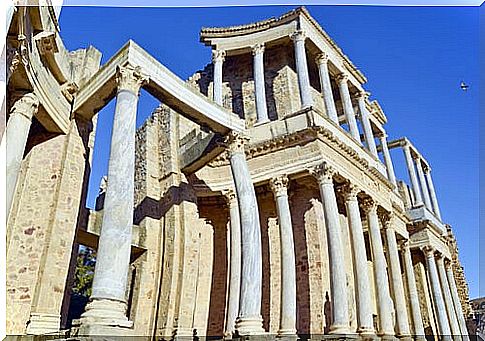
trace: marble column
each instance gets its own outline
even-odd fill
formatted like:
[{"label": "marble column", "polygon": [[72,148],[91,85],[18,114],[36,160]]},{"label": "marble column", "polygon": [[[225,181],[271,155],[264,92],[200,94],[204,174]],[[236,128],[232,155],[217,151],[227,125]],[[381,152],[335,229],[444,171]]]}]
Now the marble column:
[{"label": "marble column", "polygon": [[244,145],[247,139],[239,133],[231,132],[226,141],[228,148],[231,170],[237,196],[241,229],[241,276],[239,310],[235,328],[240,335],[260,335],[264,333],[262,322],[261,309],[262,287],[262,253],[260,224],[259,213],[255,191],[247,163],[244,150]]},{"label": "marble column", "polygon": [[365,138],[367,145],[372,154],[378,159],[378,154],[373,133],[372,128],[369,117],[369,114],[366,107],[366,98],[370,95],[365,92],[360,92],[357,96],[360,115]]},{"label": "marble column", "polygon": [[213,101],[222,106],[223,104],[223,61],[224,63],[226,53],[222,50],[212,50],[213,72]]},{"label": "marble column", "polygon": [[279,176],[271,179],[270,184],[271,189],[275,197],[280,233],[281,275],[281,303],[279,335],[296,335],[296,318],[297,314],[296,309],[296,274],[295,255],[292,223],[287,191],[288,183],[288,178],[285,176]]},{"label": "marble column", "polygon": [[458,321],[460,332],[464,340],[468,340],[468,332],[465,319],[462,308],[461,302],[458,293],[454,276],[451,264],[448,260],[445,264],[446,273],[448,280],[450,288],[452,298],[454,306]]},{"label": "marble column", "polygon": [[413,264],[412,259],[411,252],[409,248],[409,241],[405,241],[401,246],[403,257],[403,263],[404,263],[407,286],[409,297],[412,317],[414,329],[414,334],[416,339],[425,340],[425,334],[423,322],[421,314],[419,299],[414,272]]},{"label": "marble column", "polygon": [[376,202],[369,198],[364,201],[364,206],[367,216],[368,228],[373,260],[375,283],[375,287],[377,299],[379,325],[378,330],[378,335],[386,337],[394,336],[394,329],[392,313],[394,309],[390,294],[389,281],[387,271],[387,266],[383,247]]},{"label": "marble column", "polygon": [[111,140],[110,155],[108,163],[108,183],[105,196],[103,217],[97,255],[91,298],[81,319],[82,325],[100,325],[114,327],[131,327],[132,322],[127,320],[126,311],[126,291],[130,261],[132,235],[134,200],[135,141],[137,106],[140,88],[148,79],[141,73],[138,67],[127,66],[117,68],[116,82],[118,86],[116,98],[116,103]]},{"label": "marble column", "polygon": [[387,172],[387,176],[390,182],[394,184],[397,189],[397,183],[392,160],[388,147],[387,142],[387,135],[383,132],[379,137],[384,159],[384,161],[386,168]]},{"label": "marble column", "polygon": [[264,123],[269,121],[267,109],[266,96],[265,88],[264,65],[264,44],[256,44],[253,48],[252,52],[253,54],[253,74],[255,90],[256,109],[257,115],[257,123],[259,124]]},{"label": "marble column", "polygon": [[340,223],[336,197],[334,189],[333,178],[335,170],[325,162],[324,162],[312,170],[313,175],[317,178],[319,185],[324,212],[324,216],[327,233],[327,242],[329,258],[330,285],[331,297],[331,304],[333,316],[333,320],[330,326],[330,333],[335,334],[348,334],[350,331],[350,324],[349,320],[345,265]]},{"label": "marble column", "polygon": [[444,339],[449,340],[451,335],[451,332],[447,316],[447,314],[438,276],[437,266],[436,265],[434,253],[434,249],[429,246],[421,248],[425,256],[427,265],[428,277],[429,277],[435,310],[438,322],[439,335]]},{"label": "marble column", "polygon": [[418,179],[415,171],[414,164],[409,145],[410,144],[406,143],[403,146],[403,150],[411,182],[415,201],[413,206],[416,207],[422,206],[423,204],[422,198],[418,182]]},{"label": "marble column", "polygon": [[388,250],[390,274],[394,297],[395,310],[397,325],[397,335],[400,337],[410,337],[411,333],[410,332],[408,315],[404,289],[403,280],[400,263],[399,254],[395,230],[391,227],[393,217],[386,222],[386,228],[385,230]]},{"label": "marble column", "polygon": [[232,190],[228,190],[223,193],[227,202],[229,208],[230,222],[230,263],[229,270],[230,274],[229,279],[229,294],[227,312],[226,321],[225,336],[231,337],[235,331],[235,324],[238,313],[240,294],[241,268],[241,230],[239,214],[239,209],[235,192]]},{"label": "marble column", "polygon": [[428,210],[432,211],[432,206],[429,194],[428,188],[424,174],[422,163],[422,161],[420,158],[416,158],[415,161],[418,174],[419,181],[420,183],[423,196],[425,205],[428,209]]},{"label": "marble column", "polygon": [[305,42],[306,37],[304,31],[298,30],[290,36],[294,43],[295,57],[295,61],[300,93],[301,103],[302,108],[308,107],[313,105],[313,100],[310,86],[310,82],[306,55]]},{"label": "marble column", "polygon": [[440,280],[442,290],[449,322],[453,339],[457,341],[461,340],[461,333],[456,314],[451,294],[450,286],[449,285],[444,264],[444,259],[442,255],[438,255],[436,258],[436,263],[438,271],[438,275]]},{"label": "marble column", "polygon": [[316,61],[319,71],[321,89],[323,96],[324,101],[327,114],[330,119],[335,123],[339,125],[338,115],[336,110],[335,103],[333,95],[328,67],[328,56],[324,53],[322,53],[317,56]]},{"label": "marble column", "polygon": [[347,183],[339,189],[344,196],[351,239],[353,254],[353,258],[355,271],[357,310],[357,319],[358,327],[357,331],[362,335],[375,334],[373,323],[373,316],[372,307],[373,305],[371,293],[372,293],[368,272],[367,257],[364,236],[357,195],[360,191],[357,186]]},{"label": "marble column", "polygon": [[427,181],[429,188],[433,210],[436,216],[441,220],[441,215],[437,198],[432,178],[431,173],[429,166],[424,170]]},{"label": "marble column", "polygon": [[349,126],[351,136],[355,139],[360,143],[361,143],[359,130],[358,129],[357,123],[348,86],[348,76],[344,74],[340,74],[337,78],[337,82],[339,86],[339,89],[343,105],[343,107],[346,119]]},{"label": "marble column", "polygon": [[24,153],[33,115],[37,112],[39,103],[37,97],[32,93],[27,93],[18,99],[13,105],[10,111],[10,115],[6,127],[6,212],[8,217],[12,203]]}]

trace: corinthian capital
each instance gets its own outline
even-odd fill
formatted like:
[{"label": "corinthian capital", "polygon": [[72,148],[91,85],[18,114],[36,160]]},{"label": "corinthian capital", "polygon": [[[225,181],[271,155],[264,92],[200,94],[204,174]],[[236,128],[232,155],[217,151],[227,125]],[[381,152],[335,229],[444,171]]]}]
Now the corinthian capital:
[{"label": "corinthian capital", "polygon": [[261,54],[264,53],[265,47],[264,43],[257,43],[259,44],[255,44],[252,48],[252,54],[255,55]]},{"label": "corinthian capital", "polygon": [[249,140],[249,138],[242,133],[234,132],[236,131],[231,131],[225,138],[224,143],[226,146],[228,150],[230,155],[238,153],[244,153],[244,146]]},{"label": "corinthian capital", "polygon": [[310,170],[311,174],[315,177],[320,184],[331,183],[333,183],[333,177],[336,173],[335,169],[332,167],[326,162],[322,162],[320,165],[316,166],[312,169]]},{"label": "corinthian capital", "polygon": [[357,196],[360,191],[361,191],[359,187],[347,181],[337,187],[337,192],[342,195],[342,196],[346,201],[350,201],[357,200]]},{"label": "corinthian capital", "polygon": [[344,73],[341,73],[337,75],[336,80],[339,83],[347,83],[348,81],[348,75]]},{"label": "corinthian capital", "polygon": [[27,93],[22,96],[16,100],[11,109],[10,115],[19,114],[25,117],[30,120],[32,119],[33,115],[37,112],[39,104],[38,98],[32,93]]},{"label": "corinthian capital", "polygon": [[135,67],[129,65],[125,67],[121,66],[117,66],[116,80],[118,87],[118,91],[126,90],[138,95],[140,89],[148,80],[148,76],[141,73],[141,69],[139,66]]},{"label": "corinthian capital", "polygon": [[275,177],[270,180],[270,187],[272,191],[276,197],[287,195],[287,189],[289,181],[288,177],[285,175],[281,175],[276,177]]},{"label": "corinthian capital", "polygon": [[319,53],[315,59],[315,60],[318,66],[319,65],[328,63],[328,59],[329,59],[327,54],[325,53]]},{"label": "corinthian capital", "polygon": [[378,208],[376,201],[369,197],[363,200],[363,208],[366,213],[374,212],[377,213],[377,206]]},{"label": "corinthian capital", "polygon": [[225,60],[226,52],[227,51],[221,50],[212,50],[212,61],[215,62],[222,62]]},{"label": "corinthian capital", "polygon": [[422,247],[421,248],[421,249],[425,256],[428,258],[434,257],[435,248],[430,245],[426,245]]},{"label": "corinthian capital", "polygon": [[300,30],[298,30],[296,31],[290,35],[290,37],[293,41],[297,42],[298,41],[304,41],[306,39],[306,35],[305,35],[304,31]]},{"label": "corinthian capital", "polygon": [[228,190],[223,190],[222,193],[225,199],[227,204],[230,208],[237,204],[237,197],[235,191],[232,189],[226,189]]}]

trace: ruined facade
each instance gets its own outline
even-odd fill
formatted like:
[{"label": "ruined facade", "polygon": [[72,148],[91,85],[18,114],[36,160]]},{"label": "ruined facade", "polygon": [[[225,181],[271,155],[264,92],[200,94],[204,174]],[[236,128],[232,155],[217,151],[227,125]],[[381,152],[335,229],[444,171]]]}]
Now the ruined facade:
[{"label": "ruined facade", "polygon": [[[7,332],[13,335],[38,334],[103,335],[135,335],[168,339],[179,337],[288,336],[351,335],[409,338],[467,336],[465,318],[470,312],[467,288],[451,228],[442,221],[429,163],[408,138],[388,139],[385,127],[387,119],[377,100],[371,100],[364,88],[365,77],[303,7],[276,18],[241,26],[201,29],[201,41],[213,49],[213,61],[203,70],[197,72],[185,83],[131,41],[101,67],[99,51],[94,48],[68,52],[60,40],[56,15],[51,7],[18,8],[12,18],[7,42],[8,60],[7,128],[4,136],[7,143]],[[117,97],[108,171],[94,211],[85,206],[97,114],[113,97]],[[91,298],[80,318],[68,323],[70,292],[79,244],[98,250]],[[139,88],[144,87],[162,103],[139,129],[134,129]],[[403,149],[410,180],[396,179],[389,149]]]}]

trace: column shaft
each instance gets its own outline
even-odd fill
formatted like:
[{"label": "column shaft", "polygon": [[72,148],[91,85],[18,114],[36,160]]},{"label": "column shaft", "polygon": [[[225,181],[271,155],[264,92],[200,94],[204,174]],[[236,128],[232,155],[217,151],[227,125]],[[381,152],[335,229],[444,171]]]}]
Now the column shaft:
[{"label": "column shaft", "polygon": [[223,64],[225,57],[225,51],[221,50],[212,50],[213,70],[213,100],[218,104],[222,106],[223,104]]},{"label": "column shaft", "polygon": [[264,44],[258,44],[253,47],[253,73],[255,89],[256,110],[257,114],[257,123],[263,123],[269,121],[267,110],[266,96],[265,89],[264,66]]},{"label": "column shaft", "polygon": [[448,320],[445,306],[438,276],[437,268],[434,255],[434,249],[427,247],[422,249],[425,254],[427,264],[427,268],[429,279],[431,283],[431,289],[437,317],[438,323],[439,335],[441,335],[443,339],[450,339],[451,332]]},{"label": "column shaft", "polygon": [[409,322],[406,303],[400,263],[395,230],[390,227],[386,227],[386,236],[389,256],[391,281],[393,289],[395,307],[398,333],[399,336],[410,336]]},{"label": "column shaft", "polygon": [[345,190],[346,207],[352,246],[355,271],[357,307],[357,312],[358,332],[362,334],[374,334],[372,305],[373,304],[371,296],[371,287],[368,273],[367,260],[364,235],[357,196],[359,191],[355,186],[349,185]]},{"label": "column shaft", "polygon": [[347,122],[349,126],[351,136],[355,139],[360,143],[361,143],[359,130],[358,129],[357,123],[348,86],[348,76],[341,74],[337,79],[339,86],[340,93],[343,105],[345,115]]},{"label": "column shaft", "polygon": [[126,318],[126,290],[130,261],[133,219],[134,192],[135,147],[136,113],[140,86],[148,80],[140,74],[139,68],[128,67],[118,67],[117,74],[118,90],[114,117],[108,166],[108,183],[105,196],[103,218],[98,247],[91,299],[82,318],[88,324],[92,323],[114,326],[129,327],[133,324]]},{"label": "column shaft", "polygon": [[230,270],[229,283],[229,293],[225,332],[226,336],[231,336],[235,330],[235,324],[238,313],[240,294],[241,268],[241,230],[239,214],[239,209],[234,191],[230,190],[225,193],[227,203],[228,201],[230,220],[230,265],[229,272]]},{"label": "column shaft", "polygon": [[13,104],[6,128],[6,212],[8,217],[12,203],[18,178],[18,174],[20,170],[33,115],[37,112],[39,102],[34,94],[30,93],[24,95]]},{"label": "column shaft", "polygon": [[384,159],[384,160],[386,167],[388,179],[390,180],[390,182],[397,186],[397,182],[396,179],[392,160],[388,147],[387,142],[387,138],[386,134],[383,134],[379,137]]},{"label": "column shaft", "polygon": [[333,181],[333,175],[334,171],[326,162],[312,170],[318,179],[323,204],[325,223],[327,231],[327,239],[329,257],[330,275],[331,303],[333,316],[333,320],[330,329],[330,333],[335,334],[345,334],[349,333],[349,320],[345,265],[340,223],[339,222],[338,210]]},{"label": "column shaft", "polygon": [[320,79],[321,88],[325,105],[326,111],[329,118],[338,125],[339,125],[338,115],[336,109],[331,85],[330,76],[328,69],[328,58],[325,54],[321,54],[317,57],[316,62],[318,66]]},{"label": "column shaft", "polygon": [[388,336],[394,335],[394,326],[391,312],[394,311],[390,294],[388,274],[387,273],[387,267],[380,230],[379,221],[377,213],[377,206],[373,201],[369,200],[366,203],[369,234],[371,245],[374,266],[375,282],[378,309],[379,327],[378,334]]},{"label": "column shaft", "polygon": [[424,174],[421,159],[417,158],[415,161],[417,166],[417,170],[423,196],[425,205],[430,211],[433,211],[432,206],[430,199],[428,188]]},{"label": "column shaft", "polygon": [[368,112],[366,108],[365,100],[368,94],[365,93],[361,93],[358,98],[358,102],[360,114],[366,142],[369,149],[374,156],[378,159],[378,154],[370,121]]},{"label": "column shaft", "polygon": [[423,203],[417,177],[414,166],[413,160],[411,154],[409,145],[406,143],[403,147],[404,154],[412,186],[415,201],[414,204],[415,207],[421,206]]},{"label": "column shaft", "polygon": [[436,216],[441,220],[441,215],[437,198],[432,178],[430,169],[428,168],[425,172],[425,174],[429,187],[432,205],[433,206],[433,210]]},{"label": "column shaft", "polygon": [[455,311],[453,301],[451,296],[451,292],[446,273],[443,257],[438,257],[436,260],[437,267],[444,299],[447,313],[448,313],[448,319],[450,324],[451,330],[452,335],[454,340],[461,340],[461,333],[457,318],[457,315]]},{"label": "column shaft", "polygon": [[425,335],[424,327],[421,314],[419,299],[414,271],[411,254],[408,243],[403,244],[403,258],[405,269],[408,290],[410,302],[410,306],[412,315],[414,330],[414,334],[417,339],[424,339]]},{"label": "column shaft", "polygon": [[460,299],[458,293],[451,265],[449,262],[445,265],[446,269],[446,273],[450,287],[450,289],[454,306],[457,315],[460,331],[462,336],[464,340],[468,340],[468,332],[465,319],[462,308]]},{"label": "column shaft", "polygon": [[239,207],[241,230],[241,285],[238,317],[236,320],[236,329],[240,335],[261,335],[264,331],[262,325],[261,308],[262,286],[262,261],[261,238],[259,214],[255,191],[244,153],[244,138],[237,134],[231,133],[228,139],[230,163],[232,175],[235,186]]},{"label": "column shaft", "polygon": [[308,107],[313,105],[313,100],[310,85],[305,46],[305,36],[303,31],[297,31],[290,36],[294,42],[295,58],[296,68],[299,86],[300,93],[301,103],[302,108]]},{"label": "column shaft", "polygon": [[280,233],[281,273],[281,303],[279,335],[296,335],[296,275],[295,256],[293,234],[293,230],[287,192],[288,180],[287,176],[281,176],[272,179],[270,184],[276,200],[276,204]]}]

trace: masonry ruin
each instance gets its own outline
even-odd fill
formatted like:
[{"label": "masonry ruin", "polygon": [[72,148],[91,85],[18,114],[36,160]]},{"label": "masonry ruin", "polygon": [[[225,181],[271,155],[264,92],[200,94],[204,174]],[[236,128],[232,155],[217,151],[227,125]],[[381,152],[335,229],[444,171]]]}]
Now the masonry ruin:
[{"label": "masonry ruin", "polygon": [[[408,138],[387,139],[386,117],[378,101],[370,98],[364,87],[366,78],[303,6],[275,18],[240,26],[201,29],[199,40],[212,50],[213,61],[184,82],[131,40],[105,64],[100,66],[101,54],[95,47],[67,52],[60,37],[56,11],[51,7],[16,7],[7,37],[7,127],[3,134],[7,143],[7,334],[12,335],[55,335],[60,337],[139,336],[149,339],[261,337],[303,338],[346,337],[468,339],[465,318],[471,313],[466,282],[451,227],[443,222],[429,164],[419,149]],[[109,167],[94,210],[85,205],[99,110],[115,97],[116,103]],[[80,317],[68,319],[73,279],[79,245],[96,250],[96,263],[91,296]],[[139,89],[144,88],[162,103],[139,129],[135,127]],[[396,179],[390,149],[402,149],[410,179]]]}]

